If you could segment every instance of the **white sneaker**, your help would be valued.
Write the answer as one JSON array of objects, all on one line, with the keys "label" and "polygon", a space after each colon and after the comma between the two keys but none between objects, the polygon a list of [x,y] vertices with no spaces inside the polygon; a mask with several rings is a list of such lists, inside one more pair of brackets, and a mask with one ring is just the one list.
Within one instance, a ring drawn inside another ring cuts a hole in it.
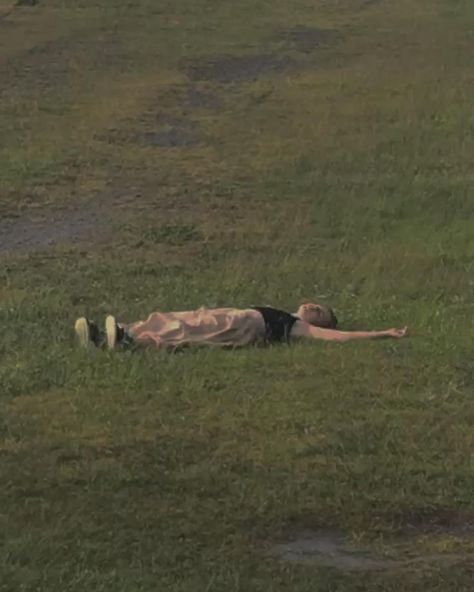
[{"label": "white sneaker", "polygon": [[114,349],[118,346],[124,349],[133,349],[135,346],[134,340],[121,325],[117,323],[116,318],[112,315],[107,315],[105,323],[105,328],[107,345],[108,349]]},{"label": "white sneaker", "polygon": [[115,349],[120,340],[119,335],[118,326],[115,317],[112,315],[108,315],[106,318],[105,325],[107,344],[108,349]]},{"label": "white sneaker", "polygon": [[101,338],[100,332],[95,322],[88,319],[84,317],[79,317],[81,318],[76,319],[74,329],[79,342],[80,346],[84,348],[89,348],[93,346],[98,347],[100,346]]}]

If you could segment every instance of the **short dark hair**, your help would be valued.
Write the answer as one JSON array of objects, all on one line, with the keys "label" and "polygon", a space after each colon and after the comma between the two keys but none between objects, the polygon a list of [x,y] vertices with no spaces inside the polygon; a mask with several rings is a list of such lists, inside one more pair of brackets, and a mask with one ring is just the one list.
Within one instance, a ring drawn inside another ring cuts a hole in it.
[{"label": "short dark hair", "polygon": [[328,306],[322,304],[306,303],[301,306],[299,310],[304,309],[304,320],[314,326],[325,328],[336,329],[338,322],[338,320],[333,310]]}]

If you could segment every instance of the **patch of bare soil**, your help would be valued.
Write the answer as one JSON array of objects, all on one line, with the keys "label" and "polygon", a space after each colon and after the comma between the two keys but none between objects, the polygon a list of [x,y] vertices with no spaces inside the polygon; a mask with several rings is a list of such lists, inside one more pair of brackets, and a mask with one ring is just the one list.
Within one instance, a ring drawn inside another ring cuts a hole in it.
[{"label": "patch of bare soil", "polygon": [[434,510],[421,510],[414,512],[405,514],[395,517],[395,523],[400,533],[405,536],[425,534],[433,534],[459,536],[467,538],[474,537],[474,514],[471,512],[446,508],[442,508]]},{"label": "patch of bare soil", "polygon": [[34,217],[26,215],[16,219],[0,221],[0,253],[19,253],[38,250],[42,250],[62,244],[73,244],[104,233],[107,225],[98,212],[87,210],[66,210],[51,212],[44,212]]},{"label": "patch of bare soil", "polygon": [[193,85],[189,85],[186,89],[186,91],[181,99],[181,104],[185,107],[192,109],[196,109],[219,110],[222,106],[222,102],[218,95],[212,91],[200,89]]},{"label": "patch of bare soil", "polygon": [[0,97],[15,95],[25,96],[36,95],[43,95],[55,90],[62,93],[64,89],[82,68],[86,68],[88,63],[93,61],[94,68],[109,69],[118,69],[126,66],[128,57],[123,50],[118,40],[109,35],[92,39],[69,37],[60,37],[32,47],[15,56],[4,59],[0,56]]},{"label": "patch of bare soil", "polygon": [[291,563],[314,564],[326,567],[331,567],[343,570],[383,570],[398,567],[398,562],[377,556],[364,550],[357,550],[351,547],[341,534],[333,531],[315,530],[304,530],[293,540],[275,545],[272,550],[273,555]]},{"label": "patch of bare soil", "polygon": [[15,2],[12,0],[9,6],[5,7],[0,7],[0,22],[4,23],[4,22],[8,23],[8,17],[14,13],[16,7],[33,7],[39,4],[39,0],[18,0]]},{"label": "patch of bare soil", "polygon": [[164,148],[187,147],[192,147],[200,144],[201,143],[198,136],[196,135],[188,128],[180,126],[180,127],[173,126],[165,130],[154,132],[145,132],[137,137],[139,142],[148,145]]},{"label": "patch of bare soil", "polygon": [[114,193],[97,200],[81,205],[55,209],[51,208],[31,208],[26,211],[22,211],[15,217],[3,217],[0,221],[0,255],[7,254],[18,254],[37,251],[43,251],[57,246],[83,244],[96,244],[108,238],[112,232],[114,219],[112,209],[115,217],[118,211],[135,208],[136,199],[133,193]]},{"label": "patch of bare soil", "polygon": [[402,530],[389,539],[384,539],[384,550],[395,559],[384,556],[366,548],[358,548],[340,532],[334,530],[304,529],[294,534],[289,540],[271,546],[271,556],[293,563],[310,564],[347,571],[359,570],[366,571],[412,569],[437,565],[451,566],[456,565],[474,565],[474,556],[470,551],[457,550],[444,553],[419,551],[418,537],[431,535],[435,543],[441,537],[451,536],[467,542],[471,541],[474,534],[474,522],[465,515],[454,511],[407,516]]},{"label": "patch of bare soil", "polygon": [[190,119],[175,117],[161,113],[153,118],[147,113],[142,120],[138,122],[138,127],[143,129],[134,130],[120,129],[109,129],[107,132],[96,135],[97,139],[104,141],[111,144],[127,144],[134,143],[143,146],[153,146],[163,148],[180,148],[193,147],[203,143],[204,139],[199,132],[198,124]]},{"label": "patch of bare soil", "polygon": [[381,4],[383,0],[363,0],[360,7],[362,8],[360,9],[369,8],[375,5]]},{"label": "patch of bare soil", "polygon": [[311,53],[319,48],[328,46],[333,44],[339,40],[340,36],[338,31],[331,29],[323,29],[312,27],[298,26],[282,31],[277,37],[278,39],[284,41],[288,48],[303,53]]},{"label": "patch of bare soil", "polygon": [[188,77],[194,81],[209,81],[223,83],[241,83],[254,81],[263,76],[273,74],[280,74],[294,67],[295,63],[291,58],[283,56],[277,56],[269,54],[255,54],[242,56],[226,55],[217,56],[207,59],[196,60],[185,65],[184,69]]},{"label": "patch of bare soil", "polygon": [[55,39],[33,47],[5,61],[0,59],[0,79],[1,85],[0,96],[15,94],[27,95],[32,94],[38,95],[49,89],[59,87],[65,84],[70,71],[69,60],[72,45],[67,39]]}]

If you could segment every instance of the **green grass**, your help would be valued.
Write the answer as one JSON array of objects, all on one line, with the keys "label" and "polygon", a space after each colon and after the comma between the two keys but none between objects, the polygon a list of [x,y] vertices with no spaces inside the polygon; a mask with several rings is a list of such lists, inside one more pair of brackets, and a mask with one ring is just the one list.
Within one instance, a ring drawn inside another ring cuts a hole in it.
[{"label": "green grass", "polygon": [[[0,25],[0,226],[39,214],[56,219],[66,207],[95,214],[90,239],[0,254],[0,591],[322,591],[471,591],[474,538],[464,526],[474,523],[474,414],[473,395],[474,209],[472,158],[474,152],[473,7],[468,1],[429,0],[369,3],[361,1],[154,1],[94,3],[56,0],[14,10]],[[410,325],[411,338],[397,342],[312,344],[235,351],[146,352],[140,355],[78,352],[72,329],[75,317],[85,314],[101,320],[109,311],[129,322],[154,310],[267,303],[293,310],[308,298],[332,303],[343,326],[349,329]],[[355,573],[278,561],[270,552],[273,545],[309,528],[337,528],[358,544],[408,564],[393,571]],[[293,64],[282,72],[267,71],[235,84],[211,79],[221,56],[270,56]],[[308,51],[285,33],[299,26],[333,31],[324,43]],[[147,141],[151,134],[176,130],[177,144],[167,148]],[[178,139],[191,130],[199,140],[183,146]],[[0,13],[13,4],[2,1]]]}]

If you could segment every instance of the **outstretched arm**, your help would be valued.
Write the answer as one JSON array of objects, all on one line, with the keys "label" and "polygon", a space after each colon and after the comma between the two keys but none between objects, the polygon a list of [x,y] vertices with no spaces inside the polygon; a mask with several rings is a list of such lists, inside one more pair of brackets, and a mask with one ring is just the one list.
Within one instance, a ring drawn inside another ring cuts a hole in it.
[{"label": "outstretched arm", "polygon": [[354,340],[362,340],[384,338],[399,338],[404,337],[407,333],[407,327],[400,329],[391,329],[379,331],[351,331],[351,332],[319,328],[299,319],[292,327],[290,335],[291,338],[307,338],[330,341],[343,342]]}]

